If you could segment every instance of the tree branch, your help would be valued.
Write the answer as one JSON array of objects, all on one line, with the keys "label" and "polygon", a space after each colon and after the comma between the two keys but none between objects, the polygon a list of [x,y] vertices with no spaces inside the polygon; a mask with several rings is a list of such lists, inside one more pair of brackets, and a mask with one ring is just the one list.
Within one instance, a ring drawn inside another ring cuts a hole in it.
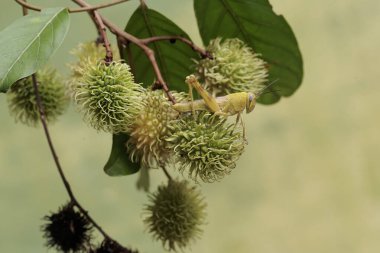
[{"label": "tree branch", "polygon": [[97,11],[91,11],[90,14],[93,18],[92,18],[97,27],[98,31],[99,34],[103,41],[102,42],[104,46],[106,51],[106,55],[105,60],[106,64],[107,64],[113,61],[113,55],[109,40],[108,39],[106,32],[106,28],[101,17],[100,16]]},{"label": "tree branch", "polygon": [[[105,8],[119,4],[125,2],[130,1],[128,0],[116,0],[109,3],[105,3],[92,6],[88,7],[76,8],[68,8],[69,13],[75,13],[92,11],[100,9]],[[17,3],[26,8],[32,10],[36,11],[40,11],[44,8],[35,5],[29,4],[25,1],[27,0],[15,0]]]}]

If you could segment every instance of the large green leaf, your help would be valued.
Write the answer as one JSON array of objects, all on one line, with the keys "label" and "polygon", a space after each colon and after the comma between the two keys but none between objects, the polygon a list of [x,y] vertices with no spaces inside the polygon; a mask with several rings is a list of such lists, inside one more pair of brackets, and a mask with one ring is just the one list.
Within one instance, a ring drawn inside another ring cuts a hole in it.
[{"label": "large green leaf", "polygon": [[113,139],[112,148],[110,156],[105,166],[104,167],[104,171],[110,176],[118,176],[129,175],[137,172],[140,168],[140,164],[132,162],[129,158],[125,145],[129,137],[128,135],[124,134],[114,134]]},{"label": "large green leaf", "polygon": [[[181,91],[187,91],[188,87],[184,81],[186,76],[194,72],[194,62],[191,60],[200,58],[189,46],[179,41],[174,43],[169,41],[161,41],[149,44],[150,48],[154,50],[156,58],[164,79],[167,83],[170,89]],[[163,35],[175,35],[184,37],[189,39],[189,36],[173,22],[161,14],[141,4],[133,14],[128,23],[125,30],[139,38],[144,38]],[[155,77],[151,63],[141,49],[135,45],[131,44],[126,52],[126,60],[131,66],[137,82],[141,82],[146,87],[150,86],[155,81]]]},{"label": "large green leaf", "polygon": [[303,72],[303,66],[302,57],[295,37],[290,27],[283,16],[276,14],[267,0],[194,0],[194,7],[201,37],[205,45],[208,45],[209,41],[217,37],[228,38],[232,38],[237,37],[244,41],[263,57],[269,65],[270,82],[276,82],[270,88],[273,92],[265,94],[261,97],[259,102],[269,104],[274,103],[279,100],[281,96],[288,96],[292,95],[302,82]]},{"label": "large green leaf", "polygon": [[29,14],[18,19],[10,25],[0,32],[0,92],[6,92],[11,85],[16,81],[22,78],[30,75],[34,73],[42,66],[47,63],[50,57],[62,43],[68,31],[70,20],[67,9],[59,8],[45,9],[39,13]]}]

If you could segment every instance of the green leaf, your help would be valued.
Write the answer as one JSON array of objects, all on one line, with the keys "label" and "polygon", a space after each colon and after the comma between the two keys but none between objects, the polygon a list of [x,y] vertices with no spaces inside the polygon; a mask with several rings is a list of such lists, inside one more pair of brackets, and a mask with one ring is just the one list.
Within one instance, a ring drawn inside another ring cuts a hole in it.
[{"label": "green leaf", "polygon": [[45,65],[51,56],[62,43],[67,33],[69,27],[70,19],[67,9],[59,8],[42,9],[42,12],[28,15],[20,18],[15,21],[10,25],[0,32],[0,92],[6,92],[11,85],[16,81],[32,74],[36,72],[41,66]]},{"label": "green leaf", "polygon": [[118,176],[129,175],[138,172],[140,168],[140,164],[132,162],[129,157],[127,153],[126,147],[125,145],[129,138],[128,134],[114,134],[113,137],[112,147],[110,156],[104,168],[105,173],[111,176]]},{"label": "green leaf", "polygon": [[[180,91],[187,91],[188,87],[184,82],[186,76],[194,72],[194,63],[191,59],[199,59],[198,54],[193,51],[189,46],[179,41],[173,43],[169,41],[161,41],[150,43],[149,47],[155,52],[155,56],[163,77],[170,89]],[[173,22],[161,14],[141,4],[133,14],[128,23],[125,30],[130,33],[139,38],[143,38],[166,35],[176,35],[190,39],[186,33]],[[143,87],[147,87],[153,84],[155,77],[152,66],[144,52],[134,44],[130,44],[126,52],[125,60],[130,64],[135,77],[136,81],[143,83]],[[131,56],[132,61],[128,60]]]},{"label": "green leaf", "polygon": [[273,91],[264,95],[258,101],[267,104],[275,103],[283,96],[288,96],[292,95],[302,82],[303,74],[303,66],[302,57],[294,34],[283,16],[275,14],[268,0],[194,0],[194,7],[200,34],[205,45],[208,45],[210,40],[217,37],[228,38],[239,38],[244,41],[257,52],[262,54],[263,59],[269,64],[269,82],[275,82],[269,89]]}]

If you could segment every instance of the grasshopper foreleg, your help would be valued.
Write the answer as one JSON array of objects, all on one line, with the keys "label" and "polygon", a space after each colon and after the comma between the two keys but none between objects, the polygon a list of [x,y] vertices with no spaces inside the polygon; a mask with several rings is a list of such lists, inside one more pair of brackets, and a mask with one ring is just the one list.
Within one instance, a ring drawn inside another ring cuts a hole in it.
[{"label": "grasshopper foreleg", "polygon": [[191,105],[191,110],[194,117],[195,117],[195,114],[194,101],[192,89],[192,85],[189,83],[188,82],[189,91],[189,95],[191,100],[190,107]]},{"label": "grasshopper foreleg", "polygon": [[238,113],[236,117],[236,123],[235,121],[234,131],[239,122],[239,120],[242,128],[242,136],[243,134],[242,138],[245,143],[248,144],[248,142],[246,138],[246,131],[244,122],[242,118],[241,113]]}]

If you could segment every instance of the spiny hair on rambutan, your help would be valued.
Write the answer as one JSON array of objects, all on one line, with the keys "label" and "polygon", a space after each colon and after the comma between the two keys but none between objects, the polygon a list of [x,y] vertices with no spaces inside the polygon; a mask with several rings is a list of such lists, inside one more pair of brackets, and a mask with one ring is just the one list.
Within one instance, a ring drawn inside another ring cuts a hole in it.
[{"label": "spiny hair on rambutan", "polygon": [[235,38],[222,40],[222,38],[217,38],[210,41],[207,50],[212,53],[213,59],[207,58],[197,61],[197,73],[202,81],[204,82],[206,89],[215,95],[224,95],[232,93],[244,91],[247,92],[256,92],[264,88],[265,84],[268,80],[268,71],[266,62],[262,59],[260,54],[255,53],[252,48],[251,48],[238,38]]},{"label": "spiny hair on rambutan", "polygon": [[[36,72],[36,79],[38,83],[38,89],[41,99],[42,105],[47,122],[51,123],[55,121],[59,116],[63,114],[68,105],[69,99],[65,94],[65,86],[55,69],[44,68]],[[10,114],[14,116],[15,120],[30,126],[36,126],[39,122],[40,118],[40,114],[35,93],[32,76],[28,76],[15,82],[8,91],[7,95],[8,105],[10,112]]]},{"label": "spiny hair on rambutan", "polygon": [[82,76],[70,85],[75,103],[84,114],[85,120],[95,129],[113,133],[127,132],[134,121],[134,119],[140,112],[142,108],[142,95],[145,90],[141,85],[134,82],[134,78],[127,64],[119,62],[113,62],[109,64],[102,62],[96,64],[88,62],[80,70]]},{"label": "spiny hair on rambutan", "polygon": [[68,203],[60,208],[56,213],[53,213],[44,217],[45,222],[47,223],[42,226],[43,235],[46,240],[46,246],[50,248],[54,248],[59,251],[68,252],[77,252],[84,251],[90,245],[92,226],[83,214],[76,210],[72,204]]},{"label": "spiny hair on rambutan", "polygon": [[122,246],[118,243],[117,242],[110,239],[104,239],[100,246],[93,250],[89,250],[91,251],[88,253],[138,253],[138,251],[136,250],[132,250],[128,248],[126,248]]},{"label": "spiny hair on rambutan", "polygon": [[177,120],[171,127],[172,134],[166,139],[176,155],[176,165],[181,172],[188,171],[188,176],[197,182],[199,177],[203,182],[209,183],[220,180],[234,169],[237,161],[243,152],[245,144],[245,142],[242,136],[242,132],[238,125],[232,123],[228,123],[226,118],[205,112],[200,112],[193,115],[191,114],[185,115]]},{"label": "spiny hair on rambutan", "polygon": [[[170,126],[178,116],[178,112],[173,109],[171,103],[167,98],[165,94],[162,90],[157,90],[153,91],[148,91],[144,94],[142,99],[143,103],[143,107],[135,119],[131,127],[130,138],[126,144],[128,152],[132,161],[141,162],[142,166],[149,168],[155,168],[168,163],[172,155],[171,149],[167,148],[167,142],[165,141],[165,137],[170,134]],[[173,92],[172,94],[178,102],[185,99],[185,94]]]}]

